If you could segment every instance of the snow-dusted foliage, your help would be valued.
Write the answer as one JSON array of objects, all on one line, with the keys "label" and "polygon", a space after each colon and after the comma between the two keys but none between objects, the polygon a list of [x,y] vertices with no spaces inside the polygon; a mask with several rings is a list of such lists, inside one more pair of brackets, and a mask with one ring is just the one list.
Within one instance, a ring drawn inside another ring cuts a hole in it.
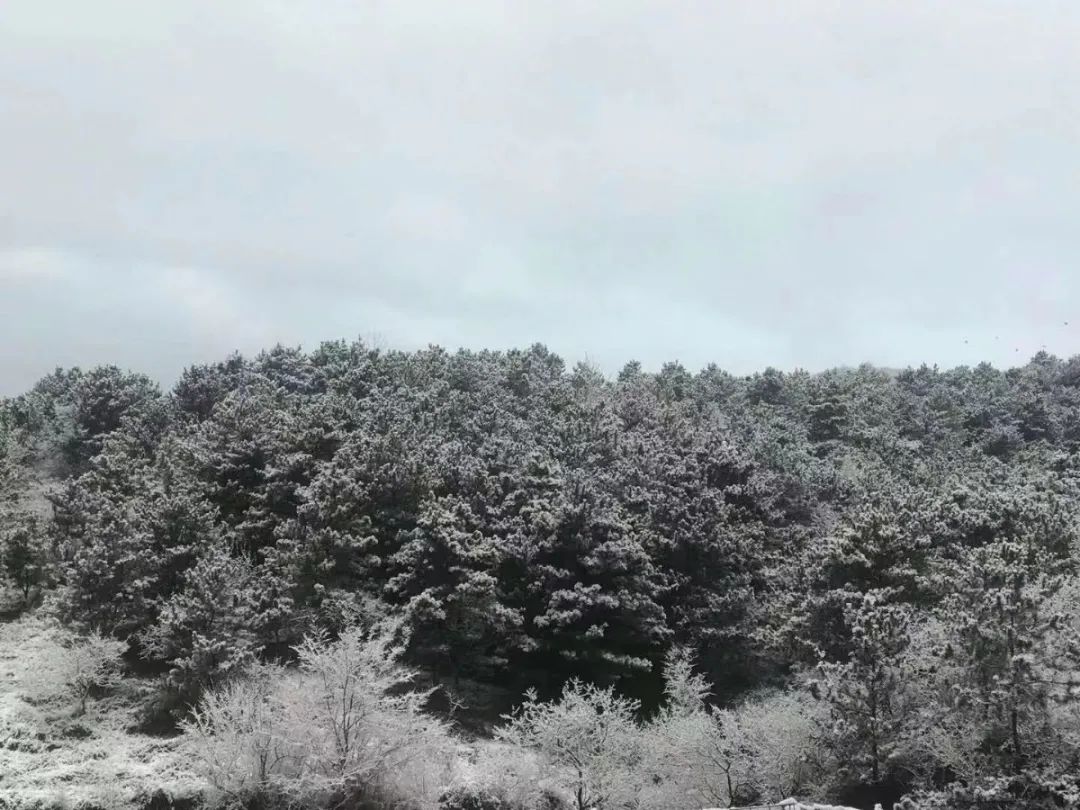
[{"label": "snow-dusted foliage", "polygon": [[44,540],[41,524],[33,515],[19,515],[8,519],[9,526],[0,533],[0,580],[14,588],[22,604],[28,607],[49,576],[47,547]]},{"label": "snow-dusted foliage", "polygon": [[665,671],[666,707],[645,728],[652,778],[648,785],[652,807],[723,806],[779,801],[795,794],[807,799],[821,795],[825,786],[823,775],[837,766],[821,746],[825,716],[822,705],[805,692],[770,692],[751,696],[732,708],[722,708],[706,703],[707,684],[692,668],[692,659],[681,651],[669,657]]},{"label": "snow-dusted foliage", "polygon": [[430,692],[411,689],[416,673],[401,664],[400,627],[391,625],[366,629],[350,626],[334,641],[322,636],[308,636],[297,646],[298,669],[263,664],[206,692],[183,726],[203,775],[222,795],[237,803],[257,798],[296,802],[310,806],[391,796],[419,770],[431,778],[425,791],[433,795],[450,780],[454,764],[454,746],[444,724],[422,710]]},{"label": "snow-dusted foliage", "polygon": [[59,664],[64,684],[78,703],[78,714],[85,714],[87,701],[94,690],[106,689],[117,684],[119,679],[120,657],[126,648],[125,644],[92,631],[85,636],[73,639],[63,646]]},{"label": "snow-dusted foliage", "polygon": [[623,806],[639,792],[645,754],[644,739],[635,720],[638,707],[633,701],[618,696],[611,691],[571,679],[557,700],[547,702],[539,701],[534,691],[527,693],[524,702],[496,733],[497,739],[539,754],[543,760],[553,766],[557,783],[571,799],[576,810],[603,809]]},{"label": "snow-dusted foliage", "polygon": [[[111,735],[150,760],[140,734],[186,720],[204,778],[228,794],[332,802],[357,794],[417,806],[526,808],[589,805],[666,809],[799,796],[884,806],[908,792],[926,803],[986,795],[1071,802],[1067,777],[1080,767],[1080,542],[1080,362],[1039,354],[1021,369],[854,369],[733,376],[711,366],[694,373],[673,362],[650,374],[633,362],[609,379],[583,363],[571,368],[543,346],[505,352],[379,351],[360,343],[331,342],[309,352],[284,347],[188,369],[171,392],[116,368],[56,371],[24,395],[0,403],[0,612],[11,621],[61,620],[39,661],[41,687],[22,677],[14,715],[44,726],[78,722],[91,735],[124,705]],[[76,692],[65,686],[63,660],[95,651],[104,662],[124,650],[123,678],[79,664]],[[485,739],[509,710],[499,744]],[[400,624],[397,636],[371,628],[385,620]]]},{"label": "snow-dusted foliage", "polygon": [[245,557],[234,557],[219,545],[206,551],[185,574],[184,587],[161,603],[157,621],[140,634],[138,642],[146,655],[173,663],[174,679],[181,684],[208,684],[242,669],[253,662],[264,645],[259,634],[261,615],[258,609],[261,585],[252,566]]}]

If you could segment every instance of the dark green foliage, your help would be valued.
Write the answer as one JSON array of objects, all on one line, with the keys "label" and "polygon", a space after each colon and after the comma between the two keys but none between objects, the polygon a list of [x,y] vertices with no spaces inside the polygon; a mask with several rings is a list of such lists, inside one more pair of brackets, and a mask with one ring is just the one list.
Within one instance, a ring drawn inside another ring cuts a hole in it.
[{"label": "dark green foliage", "polygon": [[258,571],[242,556],[232,556],[227,548],[219,544],[205,550],[186,573],[184,587],[161,604],[156,622],[141,633],[138,642],[145,655],[173,664],[173,681],[183,689],[206,685],[241,669],[252,662],[266,645],[266,625],[279,618],[278,611],[288,612],[288,605],[267,604],[273,597],[274,584],[260,577]]},{"label": "dark green foliage", "polygon": [[828,704],[833,722],[829,743],[834,748],[837,759],[847,770],[846,776],[858,782],[880,784],[893,776],[894,758],[901,746],[905,717],[903,673],[899,664],[907,647],[912,611],[887,603],[881,594],[869,593],[845,608],[843,619],[851,650],[841,662],[824,661],[818,666],[819,680],[817,684]]},{"label": "dark green foliage", "polygon": [[24,516],[11,526],[0,532],[0,576],[16,589],[24,606],[30,604],[36,590],[47,581],[49,561],[41,527],[38,520],[31,516]]},{"label": "dark green foliage", "polygon": [[497,579],[503,552],[492,537],[483,535],[480,522],[466,502],[453,495],[426,503],[415,528],[404,535],[402,545],[389,561],[393,574],[385,589],[395,600],[405,602],[413,629],[412,647],[420,659],[435,669],[447,671],[456,678],[462,675],[491,678],[496,668],[505,665],[521,626],[521,615],[506,605]]},{"label": "dark green foliage", "polygon": [[[963,708],[987,718],[987,742],[1011,772],[1019,772],[1041,758],[1036,754],[1047,742],[1047,712],[1054,701],[1072,699],[1074,673],[1080,668],[1080,648],[1075,629],[1051,612],[1052,596],[1062,588],[1065,574],[1073,564],[1056,559],[1029,536],[1019,534],[1010,539],[999,539],[969,552],[951,566],[950,592],[943,605],[947,623],[953,628],[956,645],[952,654],[962,663],[964,679],[954,686]],[[1049,637],[1065,632],[1064,643],[1049,643]]]},{"label": "dark green foliage", "polygon": [[78,469],[101,451],[105,437],[123,427],[129,435],[137,436],[152,445],[168,419],[155,407],[161,395],[157,385],[143,375],[125,373],[113,366],[97,368],[78,376],[67,389],[59,395],[60,402],[70,407],[75,432],[64,448],[68,461]]}]

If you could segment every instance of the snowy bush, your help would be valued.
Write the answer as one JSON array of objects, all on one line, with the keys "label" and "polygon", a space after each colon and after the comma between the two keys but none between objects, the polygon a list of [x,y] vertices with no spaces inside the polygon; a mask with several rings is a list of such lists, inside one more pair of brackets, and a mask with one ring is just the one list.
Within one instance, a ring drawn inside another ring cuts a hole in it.
[{"label": "snowy bush", "polygon": [[459,786],[450,789],[439,798],[439,810],[509,810],[510,805],[505,802],[502,797],[490,789],[482,786]]},{"label": "snowy bush", "polygon": [[545,796],[559,794],[558,780],[553,778],[552,768],[544,763],[540,754],[535,751],[497,741],[484,741],[473,746],[458,767],[458,782],[454,795],[478,795],[494,797],[508,808],[537,808],[545,806]]},{"label": "snowy bush", "polygon": [[445,725],[421,711],[430,693],[409,689],[416,673],[398,663],[402,650],[398,626],[382,625],[368,631],[352,626],[333,642],[322,636],[307,637],[297,648],[299,670],[263,665],[246,676],[209,690],[184,726],[207,780],[226,797],[234,801],[253,796],[276,797],[301,804],[352,801],[402,792],[431,805],[452,778],[453,744]]},{"label": "snowy bush", "polygon": [[75,699],[75,715],[85,714],[88,700],[96,690],[105,690],[119,683],[121,664],[120,659],[127,647],[127,643],[92,632],[82,635],[76,635],[50,624],[39,625],[42,643],[31,690],[27,697],[33,703],[49,703],[61,699]]},{"label": "snowy bush", "polygon": [[87,635],[74,640],[65,649],[66,654],[63,658],[65,670],[65,685],[78,702],[78,714],[85,714],[87,700],[94,690],[113,686],[119,681],[120,658],[127,647],[126,643],[92,632]]},{"label": "snowy bush", "polygon": [[707,683],[692,671],[692,660],[683,654],[670,655],[665,672],[665,690],[669,704],[646,729],[651,757],[650,771],[653,776],[644,789],[651,795],[650,806],[675,808],[696,805],[730,805],[760,800],[777,801],[794,794],[810,797],[821,794],[820,775],[824,769],[815,745],[823,712],[809,696],[799,692],[769,693],[756,696],[733,708],[723,709],[706,705]]},{"label": "snowy bush", "polygon": [[195,742],[192,753],[207,781],[228,799],[239,801],[245,798],[265,798],[284,789],[286,782],[299,774],[302,766],[303,752],[299,745],[289,740],[283,708],[277,695],[281,673],[272,667],[260,666],[251,669],[245,677],[235,679],[205,693],[190,717],[181,726]]},{"label": "snowy bush", "polygon": [[554,781],[570,795],[577,810],[617,807],[636,796],[644,757],[643,736],[635,720],[639,705],[634,701],[619,697],[611,690],[572,680],[565,687],[559,700],[546,703],[538,701],[535,691],[527,693],[525,701],[496,733],[498,738],[514,745],[538,752],[544,760],[554,766]]}]

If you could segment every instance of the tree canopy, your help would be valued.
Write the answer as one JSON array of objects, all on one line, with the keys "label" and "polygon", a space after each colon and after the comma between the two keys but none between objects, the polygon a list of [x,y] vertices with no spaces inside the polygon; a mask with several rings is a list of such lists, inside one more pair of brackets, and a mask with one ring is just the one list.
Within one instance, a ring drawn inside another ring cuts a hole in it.
[{"label": "tree canopy", "polygon": [[[1080,757],[1069,711],[1076,692],[1077,513],[1080,508],[1080,362],[1040,354],[1020,368],[837,369],[817,374],[770,369],[741,379],[712,366],[694,373],[673,362],[652,374],[631,362],[612,379],[581,363],[572,369],[541,345],[506,352],[388,351],[338,340],[308,352],[284,347],[189,368],[166,393],[147,377],[113,368],[57,370],[23,395],[0,402],[0,565],[24,604],[46,591],[65,622],[127,643],[129,651],[169,670],[177,688],[199,691],[253,660],[286,657],[310,632],[339,632],[358,611],[396,617],[408,627],[407,660],[446,681],[506,682],[539,690],[516,729],[533,735],[557,711],[534,701],[564,695],[559,712],[607,700],[621,719],[650,716],[665,702],[662,665],[674,649],[691,650],[717,712],[758,700],[762,689],[806,689],[819,701],[820,739],[847,765],[845,786],[939,787],[964,772],[968,779],[1059,771]],[[933,716],[947,717],[957,739],[922,734]],[[740,752],[724,748],[733,775]]]}]

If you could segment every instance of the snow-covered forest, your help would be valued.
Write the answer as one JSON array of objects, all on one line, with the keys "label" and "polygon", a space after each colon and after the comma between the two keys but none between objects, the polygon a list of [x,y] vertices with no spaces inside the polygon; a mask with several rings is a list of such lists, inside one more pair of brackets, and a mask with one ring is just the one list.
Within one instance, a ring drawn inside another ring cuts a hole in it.
[{"label": "snow-covered forest", "polygon": [[0,631],[0,808],[339,808],[475,810],[688,810],[799,798],[865,807],[965,807],[990,798],[1015,808],[1080,807],[1080,546],[1080,362],[1039,354],[1019,368],[773,370],[739,378],[712,366],[693,374],[674,362],[651,374],[632,362],[611,378],[584,364],[571,368],[542,346],[512,352],[380,351],[359,342],[331,342],[309,352],[284,347],[188,368],[172,390],[118,367],[58,370],[22,395],[0,402],[0,495],[4,610]]}]

